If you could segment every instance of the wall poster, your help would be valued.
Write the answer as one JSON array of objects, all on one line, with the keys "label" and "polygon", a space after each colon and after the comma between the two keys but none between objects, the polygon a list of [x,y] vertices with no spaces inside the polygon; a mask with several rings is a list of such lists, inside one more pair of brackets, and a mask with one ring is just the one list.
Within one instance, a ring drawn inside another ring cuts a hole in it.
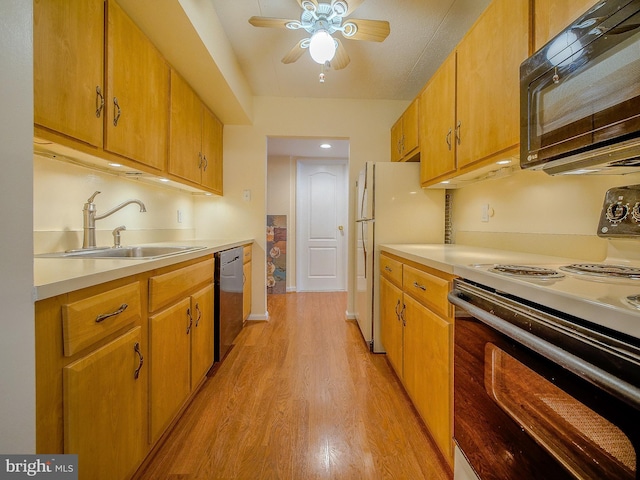
[{"label": "wall poster", "polygon": [[267,215],[267,294],[282,294],[286,293],[286,255],[287,233],[287,215]]}]

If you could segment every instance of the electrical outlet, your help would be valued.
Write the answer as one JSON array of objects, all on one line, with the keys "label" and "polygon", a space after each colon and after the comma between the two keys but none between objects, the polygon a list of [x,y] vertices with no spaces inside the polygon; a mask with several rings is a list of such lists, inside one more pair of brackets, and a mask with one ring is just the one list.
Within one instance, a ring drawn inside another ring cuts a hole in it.
[{"label": "electrical outlet", "polygon": [[177,223],[182,223],[183,221],[183,213],[182,211],[178,209],[177,212]]},{"label": "electrical outlet", "polygon": [[251,190],[245,189],[247,190],[243,190],[243,192],[242,196],[243,200],[248,202],[249,201],[251,200]]},{"label": "electrical outlet", "polygon": [[491,208],[489,204],[484,204],[482,207],[481,221],[484,222],[489,222],[490,212]]}]

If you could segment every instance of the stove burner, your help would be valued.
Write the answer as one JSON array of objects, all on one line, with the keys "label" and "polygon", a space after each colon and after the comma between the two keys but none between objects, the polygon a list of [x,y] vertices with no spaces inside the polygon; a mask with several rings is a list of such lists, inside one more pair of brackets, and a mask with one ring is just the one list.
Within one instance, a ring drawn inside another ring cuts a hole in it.
[{"label": "stove burner", "polygon": [[568,272],[586,275],[591,275],[603,277],[607,277],[633,279],[640,279],[640,268],[623,265],[603,264],[573,264],[566,266],[560,267],[561,270]]},{"label": "stove burner", "polygon": [[514,265],[495,265],[494,267],[488,270],[496,273],[514,276],[525,277],[531,277],[543,279],[554,278],[561,278],[565,275],[550,268],[530,266]]}]

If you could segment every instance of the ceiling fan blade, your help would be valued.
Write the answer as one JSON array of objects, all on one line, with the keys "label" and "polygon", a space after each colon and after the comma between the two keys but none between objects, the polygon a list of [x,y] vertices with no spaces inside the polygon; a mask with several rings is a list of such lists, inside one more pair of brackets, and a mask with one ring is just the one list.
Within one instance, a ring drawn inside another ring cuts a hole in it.
[{"label": "ceiling fan blade", "polygon": [[350,59],[344,47],[339,39],[335,39],[338,45],[334,58],[330,62],[331,67],[336,70],[344,69],[349,63]]},{"label": "ceiling fan blade", "polygon": [[282,63],[287,64],[293,63],[299,59],[305,51],[305,47],[302,46],[306,42],[308,48],[308,44],[309,38],[304,39],[299,41],[289,53],[282,58]]},{"label": "ceiling fan blade", "polygon": [[390,33],[390,25],[388,21],[376,20],[348,19],[343,25],[344,29],[343,34],[346,38],[357,40],[380,42],[384,41]]},{"label": "ceiling fan blade", "polygon": [[285,19],[277,18],[263,17],[257,16],[253,16],[249,19],[249,23],[254,26],[259,27],[285,28],[288,28],[287,25],[293,23],[300,23],[296,20]]},{"label": "ceiling fan blade", "polygon": [[[359,7],[364,1],[365,0],[345,0],[346,5],[347,4],[348,8],[346,14],[344,15],[345,17],[353,13],[353,11]],[[332,0],[332,5],[335,1],[336,0]]]}]

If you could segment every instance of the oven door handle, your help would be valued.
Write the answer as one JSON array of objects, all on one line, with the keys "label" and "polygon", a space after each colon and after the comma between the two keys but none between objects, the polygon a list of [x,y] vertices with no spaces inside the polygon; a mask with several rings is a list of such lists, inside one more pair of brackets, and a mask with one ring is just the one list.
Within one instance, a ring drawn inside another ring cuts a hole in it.
[{"label": "oven door handle", "polygon": [[477,319],[494,329],[573,373],[579,377],[597,386],[637,409],[640,405],[640,389],[608,373],[602,369],[524,330],[460,298],[464,293],[459,290],[455,289],[448,294],[448,298],[451,303],[463,309]]}]

